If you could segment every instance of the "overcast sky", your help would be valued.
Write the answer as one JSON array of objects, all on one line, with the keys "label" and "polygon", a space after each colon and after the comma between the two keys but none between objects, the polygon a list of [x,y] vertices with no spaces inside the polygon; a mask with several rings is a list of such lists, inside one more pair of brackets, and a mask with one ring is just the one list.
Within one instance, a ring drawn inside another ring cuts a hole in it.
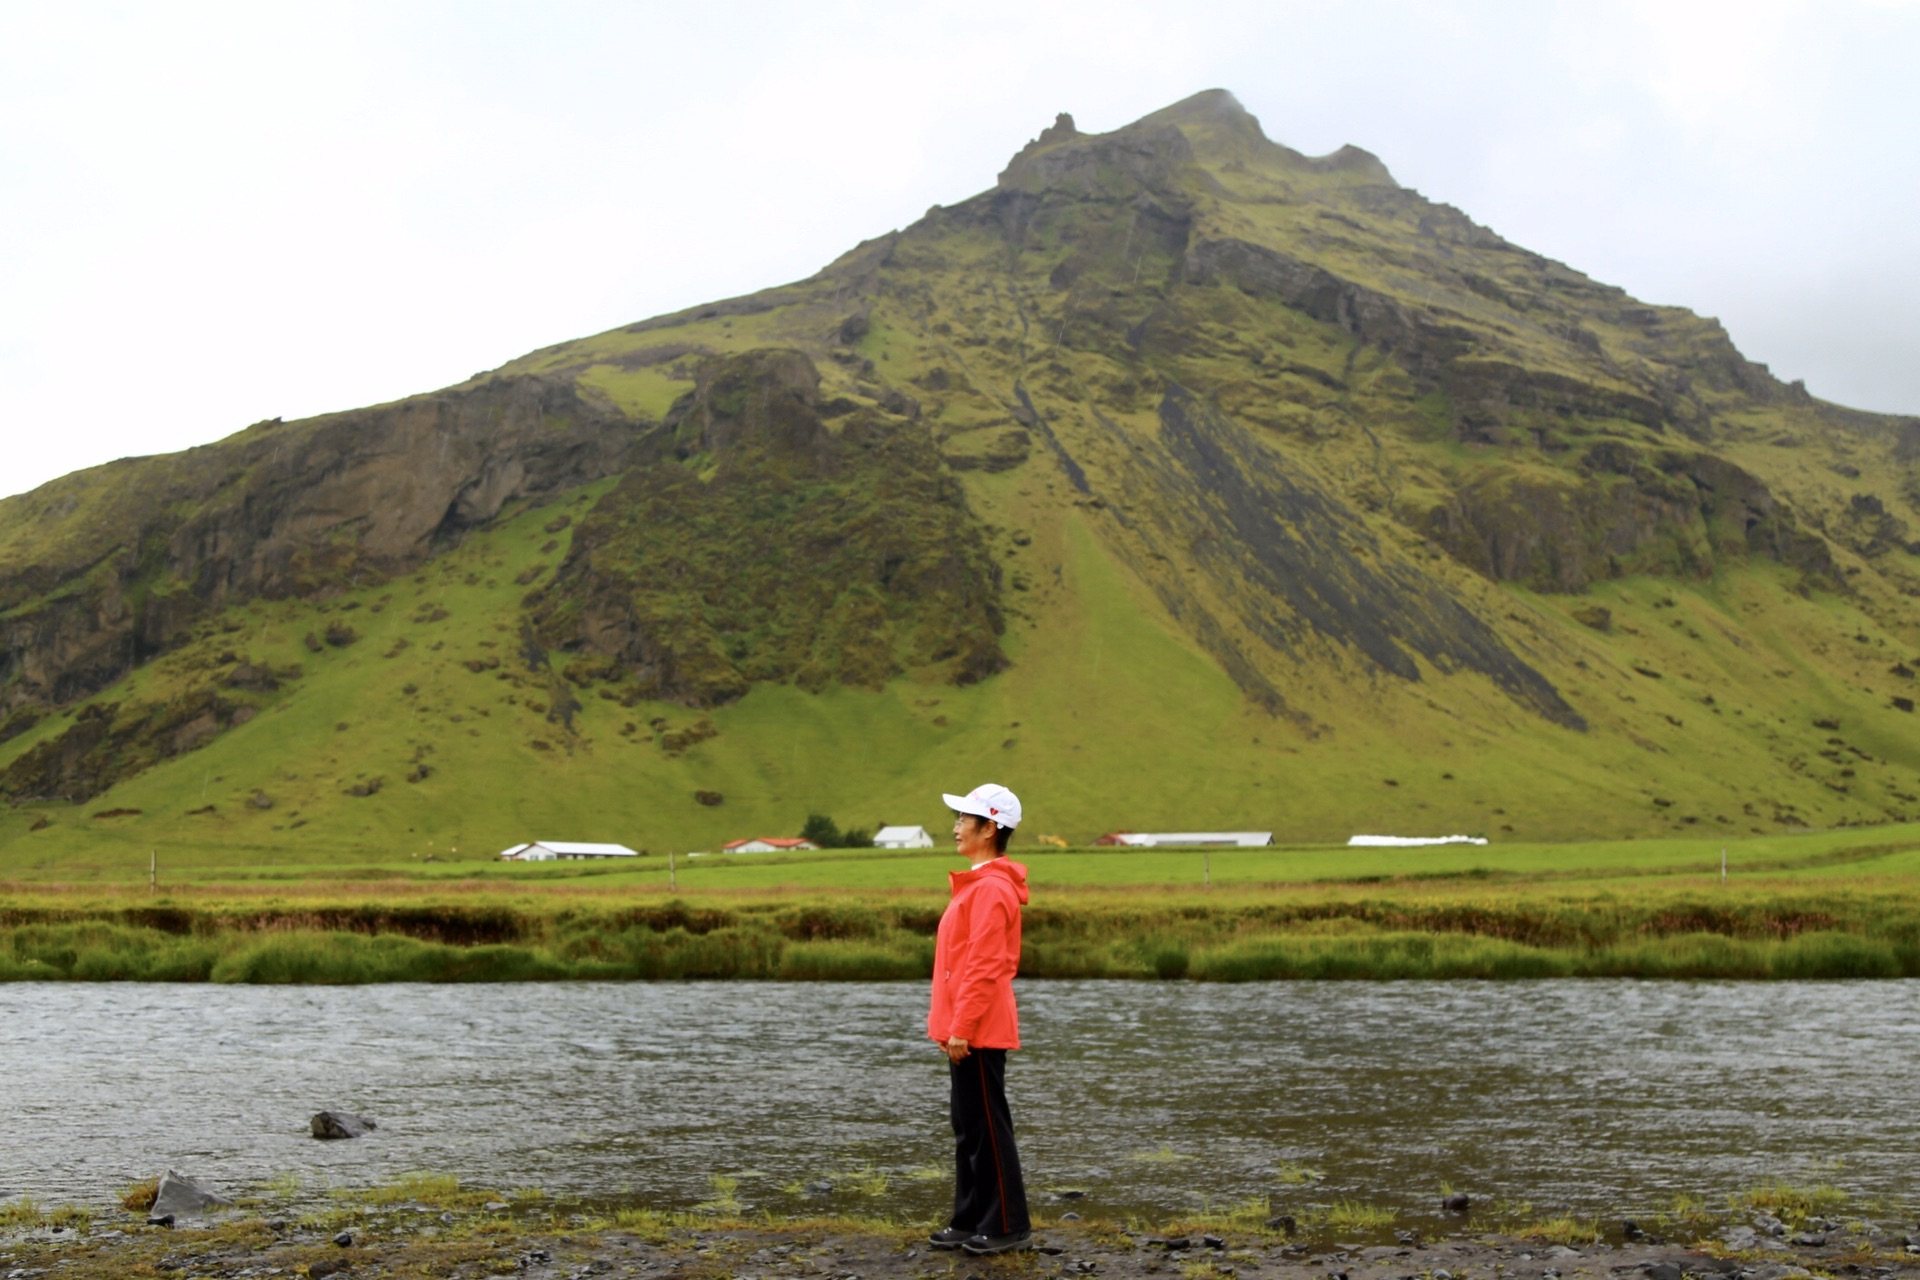
[{"label": "overcast sky", "polygon": [[0,496],[112,458],[207,443],[262,418],[306,416],[431,390],[550,343],[810,274],[848,247],[988,187],[1009,156],[1065,109],[1085,132],[1110,130],[1208,86],[1232,89],[1275,140],[1317,155],[1351,142],[1379,155],[1399,179],[1523,244],[1645,298],[1721,317],[1743,351],[1826,399],[1882,411],[1920,413],[1920,10],[1917,0],[1599,0],[1425,3],[1168,0],[736,3],[172,3],[0,0]]}]

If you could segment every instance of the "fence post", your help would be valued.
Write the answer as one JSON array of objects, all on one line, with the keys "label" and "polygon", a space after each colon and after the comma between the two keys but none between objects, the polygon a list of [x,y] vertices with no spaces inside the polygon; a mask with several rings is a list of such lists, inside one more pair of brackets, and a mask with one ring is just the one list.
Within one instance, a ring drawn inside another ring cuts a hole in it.
[{"label": "fence post", "polygon": [[675,867],[675,854],[670,849],[669,854],[669,888],[670,892],[677,892],[677,875]]}]

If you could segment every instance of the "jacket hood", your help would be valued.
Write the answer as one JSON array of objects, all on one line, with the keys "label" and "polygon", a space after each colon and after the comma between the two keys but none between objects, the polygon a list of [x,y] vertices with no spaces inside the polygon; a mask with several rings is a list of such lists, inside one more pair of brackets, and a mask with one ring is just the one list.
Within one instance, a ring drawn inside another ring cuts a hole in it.
[{"label": "jacket hood", "polygon": [[1012,886],[1018,902],[1024,905],[1030,900],[1027,884],[1028,867],[1003,855],[995,858],[976,869],[949,872],[952,891],[957,893],[963,886],[990,876],[1003,876]]}]

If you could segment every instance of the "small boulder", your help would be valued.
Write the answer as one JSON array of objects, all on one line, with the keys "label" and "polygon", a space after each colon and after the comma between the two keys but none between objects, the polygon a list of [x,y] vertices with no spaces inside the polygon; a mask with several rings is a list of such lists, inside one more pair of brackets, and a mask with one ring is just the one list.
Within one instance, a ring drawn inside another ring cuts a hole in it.
[{"label": "small boulder", "polygon": [[317,1139],[349,1139],[361,1137],[377,1128],[376,1122],[369,1118],[350,1113],[323,1110],[312,1117],[310,1123],[311,1135]]},{"label": "small boulder", "polygon": [[1442,1202],[1443,1211],[1451,1213],[1467,1213],[1471,1206],[1470,1196],[1462,1192],[1456,1192],[1445,1197]]},{"label": "small boulder", "polygon": [[160,1179],[154,1201],[148,1212],[148,1224],[170,1226],[180,1219],[203,1217],[212,1209],[233,1205],[233,1201],[173,1170],[167,1170]]}]

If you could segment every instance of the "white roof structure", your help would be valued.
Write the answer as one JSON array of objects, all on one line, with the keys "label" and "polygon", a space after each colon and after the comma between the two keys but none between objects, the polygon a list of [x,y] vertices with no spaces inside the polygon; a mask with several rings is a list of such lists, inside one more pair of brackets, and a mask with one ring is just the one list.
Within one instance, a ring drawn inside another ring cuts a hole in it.
[{"label": "white roof structure", "polygon": [[930,848],[934,846],[933,838],[923,826],[909,826],[895,825],[881,827],[872,838],[874,847],[895,849]]},{"label": "white roof structure", "polygon": [[1348,842],[1348,847],[1410,847],[1459,844],[1486,845],[1489,841],[1483,837],[1472,837],[1464,835],[1455,835],[1436,837],[1408,837],[1381,835],[1353,835]]},{"label": "white roof structure", "polygon": [[1114,838],[1116,843],[1128,846],[1145,847],[1178,846],[1192,847],[1201,846],[1262,847],[1272,844],[1272,831],[1256,831],[1252,832],[1233,832],[1117,833]]},{"label": "white roof structure", "polygon": [[755,853],[815,851],[820,847],[811,841],[801,838],[756,837],[732,841],[722,847],[722,853]]},{"label": "white roof structure", "polygon": [[539,841],[515,845],[498,855],[501,860],[538,861],[608,857],[639,857],[638,852],[621,844],[556,841]]}]

